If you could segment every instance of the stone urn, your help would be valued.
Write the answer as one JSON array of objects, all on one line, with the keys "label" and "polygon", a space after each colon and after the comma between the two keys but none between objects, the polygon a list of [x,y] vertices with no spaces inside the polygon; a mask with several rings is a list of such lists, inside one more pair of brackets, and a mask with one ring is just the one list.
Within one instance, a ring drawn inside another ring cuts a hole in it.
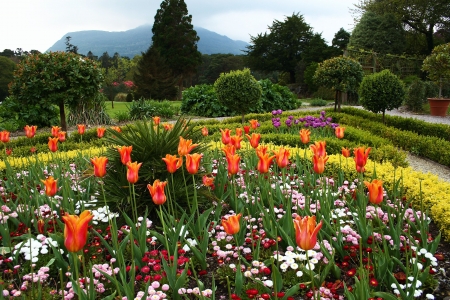
[{"label": "stone urn", "polygon": [[433,116],[440,116],[445,117],[447,114],[447,110],[449,106],[450,102],[450,98],[428,98],[428,101],[430,105],[430,114]]}]

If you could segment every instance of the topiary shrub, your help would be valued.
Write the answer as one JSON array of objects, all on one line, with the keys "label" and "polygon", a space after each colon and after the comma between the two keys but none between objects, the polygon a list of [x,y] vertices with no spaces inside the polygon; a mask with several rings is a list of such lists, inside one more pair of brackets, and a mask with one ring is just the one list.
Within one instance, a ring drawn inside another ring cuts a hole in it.
[{"label": "topiary shrub", "polygon": [[261,107],[256,106],[250,110],[252,112],[267,112],[271,111],[275,109],[288,110],[296,108],[296,97],[287,87],[272,83],[273,82],[268,79],[258,81],[261,87],[262,94],[261,95]]},{"label": "topiary shrub", "polygon": [[417,112],[422,110],[422,106],[426,100],[426,85],[424,82],[419,79],[415,81],[408,87],[405,102],[406,105],[409,110]]},{"label": "topiary shrub", "polygon": [[126,102],[132,102],[133,100],[133,94],[132,93],[128,93],[126,97]]},{"label": "topiary shrub", "polygon": [[185,114],[196,116],[211,117],[218,117],[229,116],[233,115],[232,111],[225,106],[220,103],[219,102],[213,85],[207,84],[202,84],[192,87],[188,88],[183,91],[182,97],[181,112]]},{"label": "topiary shrub", "polygon": [[383,71],[364,77],[359,89],[360,101],[361,105],[366,109],[375,113],[382,112],[383,114],[383,123],[385,123],[385,111],[397,108],[401,106],[405,98],[406,94],[403,82],[394,74],[387,70],[383,70]]},{"label": "topiary shrub", "polygon": [[242,70],[231,71],[228,73],[222,73],[214,84],[214,86],[219,103],[227,107],[231,110],[242,115],[242,122],[244,124],[245,114],[251,111],[252,108],[260,106],[260,101],[262,90],[256,79],[250,74],[250,69],[246,69]]}]

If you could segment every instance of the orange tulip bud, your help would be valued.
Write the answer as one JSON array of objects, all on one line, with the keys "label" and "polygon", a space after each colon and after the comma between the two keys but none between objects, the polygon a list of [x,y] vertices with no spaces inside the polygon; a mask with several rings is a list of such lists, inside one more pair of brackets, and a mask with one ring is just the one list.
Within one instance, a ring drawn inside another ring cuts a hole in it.
[{"label": "orange tulip bud", "polygon": [[131,161],[131,156],[132,146],[123,146],[118,148],[118,151],[120,154],[122,164],[126,165],[127,163]]},{"label": "orange tulip bud", "polygon": [[166,154],[166,157],[161,159],[166,163],[167,171],[172,174],[174,173],[182,166],[183,160],[181,157],[178,157],[175,155]]},{"label": "orange tulip bud", "polygon": [[94,176],[101,178],[105,176],[106,174],[106,165],[108,161],[108,158],[106,157],[96,157],[91,159],[91,163],[93,164],[94,168]]},{"label": "orange tulip bud", "polygon": [[314,155],[317,156],[324,157],[327,155],[326,150],[326,142],[324,141],[318,141],[314,143],[316,144],[310,145],[310,149],[312,150]]},{"label": "orange tulip bud", "polygon": [[193,154],[187,154],[186,157],[186,168],[189,174],[195,174],[197,173],[200,166],[200,161],[202,157],[202,154],[195,153]]},{"label": "orange tulip bud", "polygon": [[156,116],[152,118],[153,120],[154,125],[159,125],[160,124],[160,120],[161,120],[159,116]]},{"label": "orange tulip bud", "polygon": [[350,150],[348,148],[344,148],[344,146],[341,151],[343,156],[347,158],[350,157]]},{"label": "orange tulip bud", "polygon": [[52,126],[51,131],[52,136],[54,137],[58,137],[58,132],[59,132],[61,128],[58,126]]},{"label": "orange tulip bud", "polygon": [[65,240],[64,244],[69,252],[75,253],[83,249],[87,241],[88,225],[91,220],[92,220],[93,216],[89,211],[85,210],[79,216],[67,214],[61,218],[65,224],[64,234]]},{"label": "orange tulip bud", "polygon": [[237,150],[241,149],[241,142],[243,138],[242,137],[238,135],[235,135],[230,137],[231,142],[231,146],[232,144]]},{"label": "orange tulip bud", "polygon": [[249,121],[251,125],[251,128],[254,130],[256,130],[259,125],[258,121],[254,119],[253,119]]},{"label": "orange tulip bud", "polygon": [[112,126],[111,129],[115,130],[115,131],[120,133],[121,132],[122,132],[121,128],[118,126]]},{"label": "orange tulip bud", "polygon": [[45,194],[50,197],[53,197],[56,193],[58,188],[57,187],[57,180],[56,180],[51,176],[50,176],[45,180],[40,180],[44,183],[45,187]]},{"label": "orange tulip bud", "polygon": [[236,128],[235,132],[236,130],[236,135],[240,137],[241,135],[242,137],[242,132],[243,132],[242,128]]},{"label": "orange tulip bud", "polygon": [[138,174],[139,168],[141,167],[142,163],[132,162],[128,162],[126,165],[128,169],[127,170],[127,179],[131,184],[135,184],[138,180],[139,179]]},{"label": "orange tulip bud", "polygon": [[216,178],[212,177],[209,177],[205,175],[202,178],[202,180],[203,184],[207,187],[213,187],[214,185],[214,179]]},{"label": "orange tulip bud", "polygon": [[362,173],[365,171],[365,166],[367,162],[368,156],[371,150],[371,148],[370,147],[366,149],[364,148],[366,147],[359,147],[354,149],[354,159],[356,167],[357,172]]},{"label": "orange tulip bud", "polygon": [[298,215],[294,220],[294,226],[296,234],[296,242],[298,246],[305,251],[310,250],[314,248],[317,242],[317,235],[322,226],[322,220],[316,227],[316,217],[314,216],[311,217],[307,216],[302,218]]},{"label": "orange tulip bud", "polygon": [[82,135],[85,133],[85,128],[87,127],[83,124],[79,124],[77,125],[78,131],[78,132],[81,136]]},{"label": "orange tulip bud", "polygon": [[52,152],[56,152],[58,149],[58,137],[53,138],[49,137],[48,146],[50,151]]},{"label": "orange tulip bud", "polygon": [[204,136],[208,136],[208,131],[207,127],[203,127],[201,131],[202,135]]},{"label": "orange tulip bud", "polygon": [[289,150],[286,149],[282,147],[277,151],[274,150],[273,152],[275,155],[277,165],[281,168],[285,168],[289,163],[289,158],[290,154]]},{"label": "orange tulip bud", "polygon": [[10,139],[10,132],[5,130],[0,132],[0,141],[4,143],[8,143]]},{"label": "orange tulip bud", "polygon": [[220,129],[220,130],[222,134],[221,139],[223,144],[226,145],[230,144],[231,142],[230,130],[229,129],[225,129],[225,130]]},{"label": "orange tulip bud", "polygon": [[190,153],[198,144],[192,144],[192,140],[187,140],[180,136],[179,139],[180,137],[178,148],[178,153],[180,156],[184,156]]},{"label": "orange tulip bud", "polygon": [[383,195],[384,197],[383,190],[383,181],[375,179],[371,182],[372,183],[365,181],[364,182],[369,191],[369,202],[373,204],[378,205],[383,201]]},{"label": "orange tulip bud", "polygon": [[59,142],[64,142],[66,139],[66,132],[64,131],[59,131],[58,134],[58,138]]},{"label": "orange tulip bud", "polygon": [[239,168],[240,156],[237,154],[231,155],[231,154],[226,156],[227,161],[228,165],[228,174],[231,175],[237,174],[239,172]]},{"label": "orange tulip bud", "polygon": [[221,224],[224,228],[224,230],[227,234],[232,235],[238,233],[240,230],[240,220],[242,215],[240,214],[232,216],[230,216],[227,220],[223,219],[222,218]]},{"label": "orange tulip bud", "polygon": [[344,136],[345,127],[336,127],[335,130],[335,135],[338,139],[342,139]]},{"label": "orange tulip bud", "polygon": [[325,164],[328,159],[328,157],[323,157],[315,155],[313,157],[313,168],[315,173],[317,174],[321,174],[324,172],[325,168]]},{"label": "orange tulip bud", "polygon": [[311,133],[309,129],[301,129],[299,133],[300,134],[301,142],[304,144],[306,144],[310,142],[310,135]]},{"label": "orange tulip bud", "polygon": [[247,134],[245,135],[249,141],[251,146],[251,147],[256,149],[258,147],[261,136],[259,133],[252,133],[251,137],[249,134]]},{"label": "orange tulip bud", "polygon": [[153,201],[155,205],[161,205],[165,203],[166,201],[166,196],[164,190],[167,183],[167,181],[162,182],[161,183],[159,179],[156,179],[153,184],[153,185],[148,184],[147,187],[149,191]]},{"label": "orange tulip bud", "polygon": [[26,138],[33,138],[35,135],[37,128],[37,126],[32,126],[26,125],[24,128],[26,136],[28,137]]},{"label": "orange tulip bud", "polygon": [[97,130],[97,136],[98,138],[102,138],[103,137],[106,130],[106,128],[102,127],[98,127]]}]

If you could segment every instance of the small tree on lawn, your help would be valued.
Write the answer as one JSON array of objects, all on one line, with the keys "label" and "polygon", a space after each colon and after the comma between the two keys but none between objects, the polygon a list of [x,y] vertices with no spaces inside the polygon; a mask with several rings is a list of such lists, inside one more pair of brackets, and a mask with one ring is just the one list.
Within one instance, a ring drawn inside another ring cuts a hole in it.
[{"label": "small tree on lawn", "polygon": [[231,71],[228,73],[222,73],[216,81],[214,85],[219,102],[233,111],[242,114],[242,123],[244,123],[246,113],[250,112],[251,108],[260,105],[260,100],[262,92],[262,88],[255,78],[250,73],[250,69],[241,70]]},{"label": "small tree on lawn", "polygon": [[348,57],[339,56],[326,60],[319,64],[313,78],[317,85],[329,88],[335,91],[335,112],[337,106],[340,113],[342,93],[349,92],[356,92],[361,82],[364,75],[362,67],[358,61]]},{"label": "small tree on lawn", "polygon": [[73,53],[59,52],[52,52],[48,53],[40,53],[28,56],[19,63],[14,74],[14,79],[10,86],[10,93],[20,102],[24,105],[32,105],[41,104],[45,106],[52,104],[59,106],[61,124],[62,130],[67,130],[65,111],[65,105],[71,107],[75,107],[79,100],[86,100],[96,95],[99,91],[101,83],[103,79],[100,69],[95,62],[89,59],[85,58]]},{"label": "small tree on lawn", "polygon": [[430,55],[426,57],[423,63],[422,69],[428,73],[428,77],[439,85],[439,98],[442,98],[442,93],[443,81],[446,79],[450,79],[450,43],[446,43],[435,47]]},{"label": "small tree on lawn", "polygon": [[382,112],[383,114],[383,123],[385,123],[385,111],[394,109],[400,107],[405,99],[406,95],[405,87],[403,81],[393,73],[386,69],[378,73],[372,74],[364,77],[359,89],[360,102],[364,108],[375,113]]}]

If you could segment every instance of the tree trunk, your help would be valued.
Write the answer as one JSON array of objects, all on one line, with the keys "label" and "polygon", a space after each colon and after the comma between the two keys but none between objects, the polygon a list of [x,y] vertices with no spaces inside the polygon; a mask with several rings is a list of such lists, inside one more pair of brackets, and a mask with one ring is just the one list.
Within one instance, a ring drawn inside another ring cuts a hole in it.
[{"label": "tree trunk", "polygon": [[432,51],[434,47],[434,35],[433,31],[434,27],[434,24],[430,24],[429,27],[428,31],[425,33],[427,45],[427,49],[428,55],[431,54]]},{"label": "tree trunk", "polygon": [[336,112],[337,107],[338,95],[338,91],[336,91],[335,94],[335,102],[334,111]]},{"label": "tree trunk", "polygon": [[62,130],[63,131],[67,131],[67,126],[65,114],[64,100],[61,100],[59,104],[60,118],[60,122]]},{"label": "tree trunk", "polygon": [[294,83],[296,82],[295,75],[295,71],[289,71],[290,79],[290,83]]},{"label": "tree trunk", "polygon": [[340,91],[337,92],[338,96],[338,111],[340,114],[341,110],[341,106],[342,96],[342,92]]},{"label": "tree trunk", "polygon": [[384,125],[386,125],[385,120],[385,112],[383,109],[382,120]]},{"label": "tree trunk", "polygon": [[242,118],[241,121],[243,125],[245,121],[245,114],[242,114]]}]

